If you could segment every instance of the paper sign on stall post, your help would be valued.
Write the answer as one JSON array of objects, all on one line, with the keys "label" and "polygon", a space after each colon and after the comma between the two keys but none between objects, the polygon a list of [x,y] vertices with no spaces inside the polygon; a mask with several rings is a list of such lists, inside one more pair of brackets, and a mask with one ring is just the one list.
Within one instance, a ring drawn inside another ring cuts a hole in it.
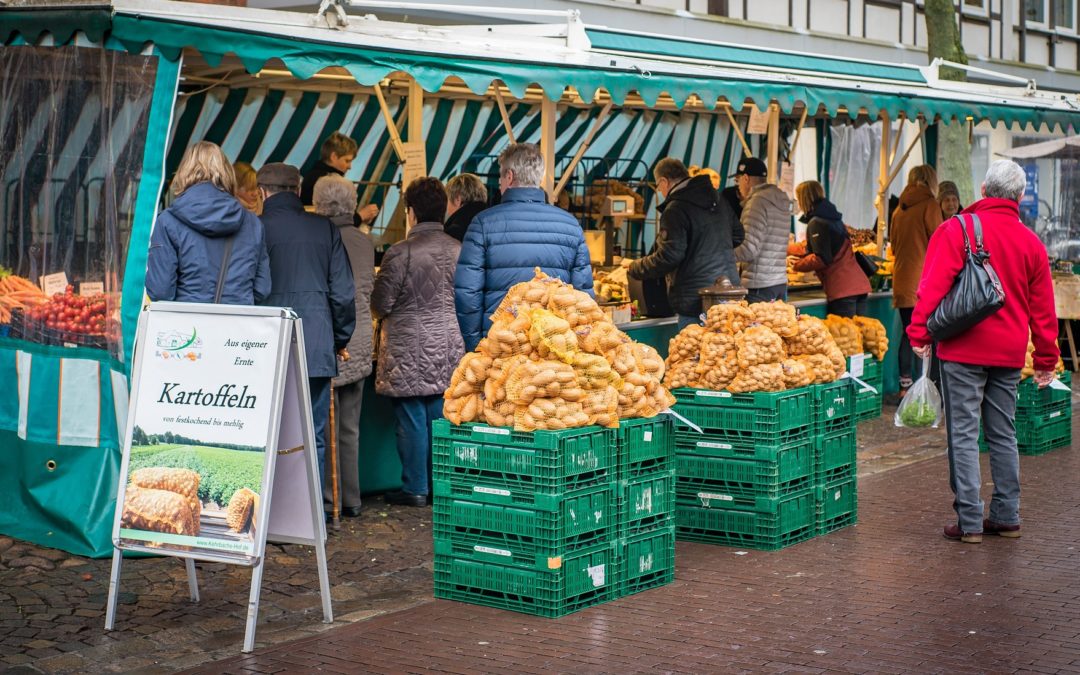
[{"label": "paper sign on stall post", "polygon": [[748,107],[750,115],[746,134],[768,134],[769,116],[768,111],[760,111],[755,105],[751,104]]},{"label": "paper sign on stall post", "polygon": [[39,277],[39,285],[47,297],[51,297],[57,293],[61,294],[65,293],[68,285],[68,279],[65,272],[58,272],[53,274]]},{"label": "paper sign on stall post", "polygon": [[89,296],[104,294],[104,282],[82,282],[79,286],[79,294],[82,296]]}]

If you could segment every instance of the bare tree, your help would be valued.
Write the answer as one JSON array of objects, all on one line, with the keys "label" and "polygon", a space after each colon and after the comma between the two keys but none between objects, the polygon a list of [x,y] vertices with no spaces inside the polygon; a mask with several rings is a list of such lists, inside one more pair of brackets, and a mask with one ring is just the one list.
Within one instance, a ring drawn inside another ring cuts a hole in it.
[{"label": "bare tree", "polygon": [[[943,119],[939,125],[937,171],[940,179],[956,182],[963,203],[967,203],[975,195],[972,183],[971,168],[971,153],[967,120],[963,118],[951,120]],[[968,61],[961,41],[956,19],[953,0],[925,0],[925,17],[928,41],[928,57],[931,63],[936,57],[966,65]],[[967,75],[961,70],[944,67],[940,69],[941,80],[965,81]]]}]

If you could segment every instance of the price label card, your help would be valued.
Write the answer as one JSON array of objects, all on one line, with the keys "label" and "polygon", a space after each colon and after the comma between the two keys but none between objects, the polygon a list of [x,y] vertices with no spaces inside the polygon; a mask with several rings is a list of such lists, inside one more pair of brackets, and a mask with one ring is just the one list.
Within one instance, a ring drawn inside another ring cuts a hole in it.
[{"label": "price label card", "polygon": [[749,108],[750,116],[746,134],[768,134],[769,116],[768,111],[759,111],[756,106],[751,105]]},{"label": "price label card", "polygon": [[865,354],[857,354],[850,357],[851,362],[849,371],[852,376],[856,378],[861,378],[864,373],[864,366]]},{"label": "price label card", "polygon": [[104,282],[84,282],[79,285],[79,294],[83,296],[90,296],[102,294],[104,293]]},{"label": "price label card", "polygon": [[794,199],[794,167],[790,164],[786,162],[782,163],[779,187],[791,198]]},{"label": "price label card", "polygon": [[64,271],[52,274],[43,276],[39,278],[39,284],[46,296],[50,297],[57,293],[64,293],[68,285],[68,280]]}]

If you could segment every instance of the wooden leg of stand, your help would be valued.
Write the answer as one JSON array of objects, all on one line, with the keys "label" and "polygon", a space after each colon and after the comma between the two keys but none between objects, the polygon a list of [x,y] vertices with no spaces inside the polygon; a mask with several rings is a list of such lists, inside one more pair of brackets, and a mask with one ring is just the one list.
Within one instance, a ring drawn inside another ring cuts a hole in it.
[{"label": "wooden leg of stand", "polygon": [[1072,370],[1075,372],[1080,372],[1080,361],[1078,361],[1078,356],[1077,349],[1072,327],[1072,319],[1064,319],[1066,338],[1070,351]]},{"label": "wooden leg of stand", "polygon": [[341,510],[339,489],[338,450],[337,445],[335,399],[333,387],[331,387],[330,400],[330,408],[328,424],[328,448],[330,456],[330,477],[332,489],[332,525],[334,529],[340,528],[340,518]]}]

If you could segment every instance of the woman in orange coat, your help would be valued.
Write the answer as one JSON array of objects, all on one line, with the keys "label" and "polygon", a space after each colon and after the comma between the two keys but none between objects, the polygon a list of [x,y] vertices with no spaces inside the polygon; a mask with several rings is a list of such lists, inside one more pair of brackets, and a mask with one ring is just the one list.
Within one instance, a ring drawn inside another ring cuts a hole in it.
[{"label": "woman in orange coat", "polygon": [[889,236],[895,260],[893,271],[893,306],[898,309],[904,329],[898,353],[901,394],[905,393],[913,382],[913,353],[905,331],[911,322],[913,308],[916,303],[918,285],[921,277],[929,240],[943,219],[941,208],[936,198],[938,183],[935,169],[928,165],[920,165],[910,171],[907,178],[907,184],[900,197],[899,204],[892,215]]}]

